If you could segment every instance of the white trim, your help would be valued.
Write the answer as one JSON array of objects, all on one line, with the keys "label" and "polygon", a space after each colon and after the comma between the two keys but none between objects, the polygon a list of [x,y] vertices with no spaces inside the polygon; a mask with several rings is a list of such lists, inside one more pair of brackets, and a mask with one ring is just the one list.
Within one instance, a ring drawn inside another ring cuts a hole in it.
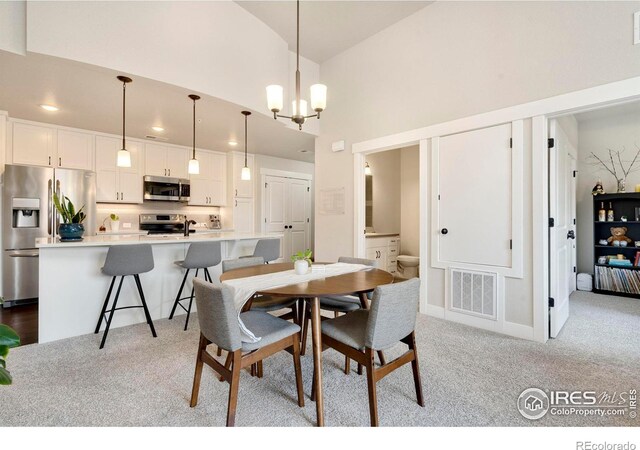
[{"label": "white trim", "polygon": [[[523,119],[511,122],[511,135],[512,141],[511,158],[511,233],[512,245],[510,266],[490,266],[482,264],[465,263],[440,260],[439,248],[437,244],[432,245],[431,264],[433,268],[447,269],[453,266],[470,270],[475,270],[495,272],[508,277],[522,279],[524,275],[524,264],[523,260],[524,250],[524,169],[523,161],[524,145],[524,126]],[[431,139],[432,143],[431,174],[432,179],[431,204],[431,235],[436,243],[438,239],[439,221],[439,142],[440,136]]]},{"label": "white trim", "polygon": [[262,167],[260,170],[260,174],[263,175],[277,176],[287,178],[292,178],[299,179],[308,180],[310,181],[314,179],[312,174],[287,171]]},{"label": "white trim", "polygon": [[435,305],[427,304],[424,310],[424,314],[441,319],[445,319],[445,311],[444,307],[439,306]]},{"label": "white trim", "polygon": [[514,337],[529,340],[534,340],[534,327],[520,324],[512,322],[505,321],[503,324],[502,333]]},{"label": "white trim", "polygon": [[364,172],[365,154],[354,154],[353,157],[354,164],[353,168],[354,174],[354,234],[353,251],[354,257],[360,257],[364,258],[366,253],[366,245],[364,233],[366,226],[365,195],[365,176]]},{"label": "white trim", "polygon": [[496,124],[525,119],[540,115],[563,114],[602,107],[621,101],[631,101],[640,99],[640,76],[628,79],[530,102],[493,111],[407,131],[356,143],[352,145],[352,153],[381,151],[415,144],[419,140],[487,127]]},{"label": "white trim", "polygon": [[[419,144],[419,239],[420,277],[421,282],[420,291],[420,312],[427,312],[429,308],[428,301],[428,291],[427,276],[429,269],[428,259],[429,251],[429,239],[428,214],[427,200],[430,194],[428,182],[428,173],[429,169],[428,162],[429,140],[421,140]],[[397,250],[400,254],[401,249]]]}]

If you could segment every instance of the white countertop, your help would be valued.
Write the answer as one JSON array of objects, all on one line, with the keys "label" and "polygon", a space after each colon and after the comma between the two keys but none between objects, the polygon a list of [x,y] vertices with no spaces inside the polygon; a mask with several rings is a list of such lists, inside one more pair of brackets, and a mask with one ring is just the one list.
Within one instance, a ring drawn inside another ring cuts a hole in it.
[{"label": "white countertop", "polygon": [[228,241],[262,239],[279,239],[283,237],[283,234],[244,233],[217,231],[198,231],[186,237],[181,234],[173,235],[108,235],[102,234],[94,236],[85,236],[82,241],[62,242],[57,238],[40,238],[36,239],[36,248],[90,247],[110,246],[117,245],[146,244],[159,245],[165,244],[186,243],[213,241]]}]

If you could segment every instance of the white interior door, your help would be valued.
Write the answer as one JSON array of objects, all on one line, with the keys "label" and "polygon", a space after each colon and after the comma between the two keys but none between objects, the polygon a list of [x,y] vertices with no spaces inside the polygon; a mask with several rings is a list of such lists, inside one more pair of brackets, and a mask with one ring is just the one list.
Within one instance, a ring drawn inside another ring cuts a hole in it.
[{"label": "white interior door", "polygon": [[437,144],[438,172],[438,257],[441,262],[476,264],[511,268],[512,210],[512,152],[510,143],[513,126],[509,123],[488,128],[438,138]]},{"label": "white interior door", "polygon": [[570,142],[568,137],[556,120],[551,120],[549,124],[550,138],[554,139],[554,146],[550,149],[549,160],[549,217],[553,219],[553,225],[549,229],[550,260],[549,265],[550,298],[549,317],[549,335],[552,339],[557,336],[569,317],[569,296],[575,288],[575,274],[574,270],[575,256],[575,178],[576,150]]},{"label": "white interior door", "polygon": [[310,248],[310,207],[311,203],[310,180],[273,176],[269,175],[265,177],[263,196],[265,203],[264,232],[269,233],[283,233],[281,255],[286,261],[292,254]]},{"label": "white interior door", "polygon": [[309,243],[310,197],[309,193],[310,189],[308,180],[289,178],[287,187],[288,197],[288,228],[290,245],[289,249],[291,254],[303,251],[309,248]]}]

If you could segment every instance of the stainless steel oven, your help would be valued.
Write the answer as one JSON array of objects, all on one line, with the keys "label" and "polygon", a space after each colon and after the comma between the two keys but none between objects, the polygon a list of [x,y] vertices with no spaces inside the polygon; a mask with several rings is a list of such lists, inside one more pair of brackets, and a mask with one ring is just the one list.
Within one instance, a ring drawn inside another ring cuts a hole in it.
[{"label": "stainless steel oven", "polygon": [[160,201],[183,202],[188,202],[190,198],[190,183],[188,179],[152,176],[146,176],[143,178],[144,190],[144,201]]}]

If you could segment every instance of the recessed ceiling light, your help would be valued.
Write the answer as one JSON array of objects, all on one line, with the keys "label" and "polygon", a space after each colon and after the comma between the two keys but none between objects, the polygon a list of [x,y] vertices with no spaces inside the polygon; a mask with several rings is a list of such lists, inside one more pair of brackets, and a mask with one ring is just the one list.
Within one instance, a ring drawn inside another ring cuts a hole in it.
[{"label": "recessed ceiling light", "polygon": [[159,126],[152,126],[151,129],[157,132],[163,132],[164,130],[164,128]]},{"label": "recessed ceiling light", "polygon": [[54,112],[59,110],[59,108],[55,106],[51,105],[41,104],[40,107],[45,110],[50,112]]},{"label": "recessed ceiling light", "polygon": [[228,144],[231,146],[237,146],[238,144],[238,142],[233,140],[229,140],[231,141],[228,141]]}]

